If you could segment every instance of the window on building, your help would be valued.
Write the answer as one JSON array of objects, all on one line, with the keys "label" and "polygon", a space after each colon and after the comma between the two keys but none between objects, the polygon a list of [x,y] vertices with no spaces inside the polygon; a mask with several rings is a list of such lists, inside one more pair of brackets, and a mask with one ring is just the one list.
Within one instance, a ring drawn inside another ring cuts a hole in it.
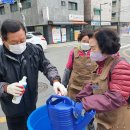
[{"label": "window on building", "polygon": [[115,7],[117,2],[116,0],[114,1],[112,1],[112,6]]},{"label": "window on building", "polygon": [[24,9],[32,8],[31,7],[31,0],[21,0],[23,10]]},{"label": "window on building", "polygon": [[115,18],[116,17],[116,13],[114,11],[112,14],[112,18]]},{"label": "window on building", "polygon": [[5,11],[4,6],[0,6],[0,15],[4,15],[5,13]]},{"label": "window on building", "polygon": [[66,5],[65,1],[61,1],[61,6],[66,6]]},{"label": "window on building", "polygon": [[101,14],[101,10],[97,8],[94,8],[94,15],[100,15]]},{"label": "window on building", "polygon": [[77,3],[73,2],[68,2],[68,9],[71,10],[78,10],[78,6]]},{"label": "window on building", "polygon": [[11,12],[15,12],[18,11],[18,6],[16,1],[14,4],[10,4],[10,8]]}]

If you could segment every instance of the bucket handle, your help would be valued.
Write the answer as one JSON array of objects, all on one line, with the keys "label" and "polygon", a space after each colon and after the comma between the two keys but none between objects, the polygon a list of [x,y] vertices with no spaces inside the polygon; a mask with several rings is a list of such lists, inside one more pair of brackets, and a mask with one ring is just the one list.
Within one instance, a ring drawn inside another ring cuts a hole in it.
[{"label": "bucket handle", "polygon": [[65,96],[53,95],[51,96],[50,96],[48,100],[47,99],[46,104],[50,104],[54,101],[52,100],[53,98],[60,99],[62,101],[64,101],[68,104],[72,105],[72,101],[69,97]]}]

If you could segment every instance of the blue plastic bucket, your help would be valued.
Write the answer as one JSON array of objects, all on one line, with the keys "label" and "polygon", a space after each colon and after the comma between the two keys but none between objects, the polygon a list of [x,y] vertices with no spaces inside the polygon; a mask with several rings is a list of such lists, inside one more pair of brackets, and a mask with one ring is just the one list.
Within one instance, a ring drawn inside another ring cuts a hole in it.
[{"label": "blue plastic bucket", "polygon": [[32,112],[27,121],[27,124],[28,130],[51,130],[51,127],[49,119],[47,110],[47,106],[45,105],[41,107],[36,109],[36,110]]},{"label": "blue plastic bucket", "polygon": [[[49,119],[47,107],[46,105],[43,106],[38,108],[32,112],[28,118],[27,123],[28,130],[52,130],[51,128],[51,124]],[[90,111],[92,112],[88,113],[88,122],[90,122],[90,120],[93,116],[94,118],[95,113],[94,111]],[[86,130],[86,128],[85,128],[81,130]],[[81,127],[77,128],[80,129],[80,128]]]},{"label": "blue plastic bucket", "polygon": [[[78,119],[79,120],[73,119],[72,121],[68,122],[70,118],[73,118],[70,116],[71,114],[70,112],[68,113],[68,109],[65,108],[67,107],[68,106],[64,107],[65,101],[61,106],[60,103],[62,103],[58,101],[63,101],[61,99],[67,98],[63,97],[60,97],[60,100],[58,99],[54,100],[55,101],[50,100],[48,101],[52,101],[53,103],[53,105],[51,104],[50,104],[51,102],[50,103],[41,107],[38,108],[32,112],[28,118],[27,123],[28,130],[62,130],[61,128],[63,127],[59,127],[59,123],[65,127],[66,127],[64,130],[66,130],[66,129],[67,128],[67,130],[79,130],[83,129],[81,130],[86,130],[85,126],[87,126],[94,117],[94,116],[96,113],[95,109],[88,112],[86,112],[84,116]],[[50,118],[49,119],[48,111],[50,107],[50,113],[49,114],[53,117],[54,117],[56,118],[54,119]],[[69,114],[69,117],[67,118],[66,119],[65,115],[64,110],[66,110],[67,110],[67,112],[65,111],[67,115],[68,114]],[[58,104],[59,103],[60,107],[56,107],[56,104],[55,106],[54,103]],[[58,97],[56,96],[52,96],[48,99],[52,99],[54,97]],[[63,108],[62,112],[61,114],[60,110],[62,107],[66,109],[64,109]],[[69,127],[68,126],[73,122],[73,126]],[[57,114],[59,118],[60,116],[60,120],[58,119],[57,118],[56,120],[57,116]],[[54,106],[52,107],[48,105],[50,105]],[[57,123],[53,125],[54,122]],[[73,107],[73,106],[74,105],[70,106]],[[59,111],[56,111],[58,110],[59,108]],[[52,115],[56,115],[56,116],[54,116]],[[65,120],[63,120],[64,119],[65,117]],[[65,100],[67,101],[69,100]],[[56,108],[56,110],[54,109]],[[70,110],[72,110],[71,108]],[[52,123],[51,121],[52,119]],[[62,119],[63,121],[62,123]],[[51,128],[52,127],[54,128]]]}]

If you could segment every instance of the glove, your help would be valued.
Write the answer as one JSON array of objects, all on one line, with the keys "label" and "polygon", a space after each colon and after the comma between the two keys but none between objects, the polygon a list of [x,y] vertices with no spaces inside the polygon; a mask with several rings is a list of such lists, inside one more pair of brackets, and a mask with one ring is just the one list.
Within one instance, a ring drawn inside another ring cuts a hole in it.
[{"label": "glove", "polygon": [[75,118],[79,119],[80,117],[84,115],[85,111],[83,107],[83,106],[82,102],[76,102],[73,108],[73,114]]},{"label": "glove", "polygon": [[54,82],[53,84],[53,88],[56,94],[64,96],[67,95],[67,89],[63,86],[65,85],[63,85],[59,82]]},{"label": "glove", "polygon": [[11,83],[13,84],[9,84],[7,87],[7,93],[12,95],[15,96],[20,96],[24,93],[25,89],[23,85],[22,87],[21,84],[17,83]]}]

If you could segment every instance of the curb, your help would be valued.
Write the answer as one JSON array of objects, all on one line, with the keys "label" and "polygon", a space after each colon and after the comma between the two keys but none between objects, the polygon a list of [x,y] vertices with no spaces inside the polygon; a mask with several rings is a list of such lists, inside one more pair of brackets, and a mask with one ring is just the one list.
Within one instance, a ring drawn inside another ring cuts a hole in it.
[{"label": "curb", "polygon": [[47,45],[48,48],[56,48],[69,46],[74,46],[78,44],[78,42],[76,41],[74,42],[69,42],[63,43],[51,44]]}]

